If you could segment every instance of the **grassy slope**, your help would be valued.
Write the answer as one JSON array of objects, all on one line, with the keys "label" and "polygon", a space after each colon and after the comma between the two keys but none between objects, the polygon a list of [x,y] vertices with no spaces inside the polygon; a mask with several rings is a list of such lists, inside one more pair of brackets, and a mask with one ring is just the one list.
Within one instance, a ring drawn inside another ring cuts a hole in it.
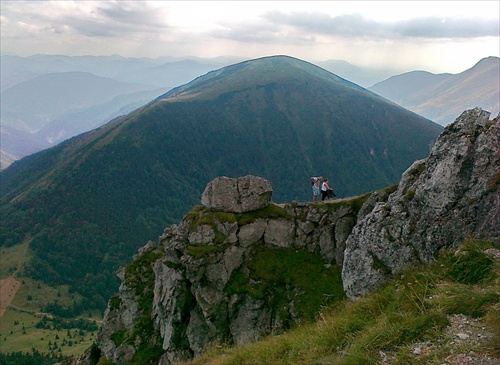
[{"label": "grassy slope", "polygon": [[[382,357],[394,364],[443,364],[451,354],[463,354],[472,350],[477,354],[500,357],[500,307],[499,300],[500,278],[500,263],[492,260],[481,251],[490,244],[467,241],[457,253],[445,252],[435,264],[414,269],[399,275],[391,282],[374,293],[355,302],[344,301],[324,309],[319,315],[316,322],[299,326],[285,334],[268,338],[256,343],[239,347],[228,347],[215,346],[207,351],[203,357],[194,360],[191,364],[358,364],[382,364]],[[462,314],[475,319],[494,332],[492,340],[480,346],[473,343],[461,344],[444,335],[444,330],[450,323],[450,315]],[[418,354],[414,353],[416,347],[426,350]]]},{"label": "grassy slope", "polygon": [[[61,286],[51,287],[42,282],[33,280],[26,276],[24,271],[26,262],[30,259],[32,254],[28,248],[28,242],[26,241],[22,244],[7,248],[2,246],[1,251],[0,280],[12,277],[21,282],[21,286],[17,292],[11,304],[0,319],[0,353],[20,352],[29,353],[34,349],[44,353],[51,353],[55,355],[71,356],[80,354],[91,345],[96,333],[94,330],[82,330],[78,327],[66,328],[55,328],[54,321],[47,321],[51,328],[37,328],[36,326],[46,315],[43,311],[48,304],[56,301],[63,306],[70,306],[76,301],[80,301],[81,297],[74,293],[70,293],[68,286]],[[92,319],[86,316],[85,320],[97,321],[99,313],[92,313]],[[58,347],[53,347],[56,341]],[[55,318],[49,314],[49,318]]]}]

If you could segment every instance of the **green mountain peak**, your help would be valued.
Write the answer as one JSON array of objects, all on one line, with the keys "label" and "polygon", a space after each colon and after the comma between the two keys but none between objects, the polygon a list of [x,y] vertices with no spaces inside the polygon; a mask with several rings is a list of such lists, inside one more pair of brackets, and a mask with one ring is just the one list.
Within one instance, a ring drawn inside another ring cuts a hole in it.
[{"label": "green mountain peak", "polygon": [[309,63],[286,56],[274,56],[240,63],[211,72],[169,92],[145,106],[104,126],[66,141],[52,148],[24,158],[0,173],[2,181],[0,216],[2,245],[17,245],[29,236],[34,257],[29,266],[30,276],[55,284],[67,284],[90,300],[84,305],[104,308],[107,299],[118,285],[114,270],[128,261],[140,246],[156,237],[168,225],[179,222],[199,201],[202,192],[208,182],[219,176],[235,177],[249,175],[261,176],[272,183],[274,202],[307,201],[311,199],[310,176],[321,175],[328,178],[339,197],[354,196],[396,183],[403,172],[415,161],[428,155],[430,147],[441,131],[441,127],[362,88]]},{"label": "green mountain peak", "polygon": [[210,72],[200,77],[185,85],[176,88],[159,97],[158,99],[171,102],[178,101],[209,99],[213,99],[227,92],[242,91],[250,88],[259,87],[276,83],[298,83],[311,82],[311,79],[320,80],[327,82],[333,82],[344,87],[359,88],[353,84],[319,67],[302,60],[287,56],[270,56],[243,62]]}]

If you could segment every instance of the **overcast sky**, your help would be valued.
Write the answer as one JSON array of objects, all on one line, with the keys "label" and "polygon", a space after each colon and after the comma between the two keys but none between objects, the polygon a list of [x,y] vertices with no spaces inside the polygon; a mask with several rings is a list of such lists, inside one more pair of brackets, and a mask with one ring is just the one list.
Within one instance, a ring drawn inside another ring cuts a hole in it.
[{"label": "overcast sky", "polygon": [[500,56],[500,1],[318,1],[200,1],[35,1],[1,0],[1,54],[26,56],[36,54],[91,55],[109,55],[116,54],[127,57],[195,56],[200,57],[237,56],[250,59],[269,55],[284,54],[312,62],[328,60],[344,60],[360,66],[386,67],[408,70],[420,69],[436,73],[443,72],[458,73],[471,67],[483,57]]}]

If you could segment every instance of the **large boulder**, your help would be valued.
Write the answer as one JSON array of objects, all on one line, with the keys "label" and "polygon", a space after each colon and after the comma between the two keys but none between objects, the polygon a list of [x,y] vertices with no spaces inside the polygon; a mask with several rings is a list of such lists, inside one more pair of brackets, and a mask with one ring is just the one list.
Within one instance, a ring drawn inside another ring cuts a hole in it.
[{"label": "large boulder", "polygon": [[202,195],[201,203],[206,207],[215,211],[221,211],[235,213],[241,213],[255,210],[265,208],[271,200],[273,190],[269,182],[261,177],[250,175],[237,178],[219,177],[208,183]]},{"label": "large boulder", "polygon": [[342,272],[344,290],[351,300],[369,293],[389,279],[392,275],[417,262],[429,263],[435,259],[441,250],[455,248],[468,237],[473,237],[500,242],[500,124],[497,117],[493,122],[485,122],[490,114],[478,108],[465,112],[443,131],[427,159],[417,161],[404,173],[396,191],[376,203],[366,202],[373,208],[360,219],[347,239]]}]

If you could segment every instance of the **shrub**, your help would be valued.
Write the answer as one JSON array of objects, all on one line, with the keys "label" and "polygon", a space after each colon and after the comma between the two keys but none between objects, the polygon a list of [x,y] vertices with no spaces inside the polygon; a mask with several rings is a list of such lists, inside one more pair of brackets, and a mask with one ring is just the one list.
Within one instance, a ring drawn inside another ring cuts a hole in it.
[{"label": "shrub", "polygon": [[280,218],[291,219],[291,217],[285,210],[285,209],[276,204],[270,203],[264,208],[257,210],[249,212],[242,213],[237,215],[237,221],[239,226],[241,226],[252,223],[261,218],[264,219],[275,219]]},{"label": "shrub", "polygon": [[109,305],[110,309],[115,310],[119,309],[122,301],[121,302],[121,298],[117,295],[115,295],[109,299]]},{"label": "shrub", "polygon": [[[340,268],[334,265],[327,268],[319,256],[303,250],[280,249],[274,248],[260,248],[247,264],[248,276],[239,270],[233,274],[225,290],[231,294],[237,293],[241,294],[246,293],[257,299],[265,299],[274,308],[288,308],[290,299],[294,300],[295,309],[302,319],[312,319],[322,306],[344,298],[340,272]],[[287,322],[287,314],[283,313],[282,319]]]},{"label": "shrub", "polygon": [[445,261],[448,268],[447,274],[450,279],[456,282],[464,284],[475,284],[492,277],[493,260],[483,253],[483,252],[466,247],[458,251],[454,255],[448,254]]},{"label": "shrub", "polygon": [[186,251],[188,254],[196,259],[201,259],[209,256],[212,254],[219,253],[224,251],[224,248],[223,248],[219,246],[209,245],[199,246],[189,245],[186,247]]},{"label": "shrub", "polygon": [[114,333],[110,336],[111,339],[114,343],[116,347],[118,347],[128,339],[129,335],[128,331],[125,329],[122,330]]}]

